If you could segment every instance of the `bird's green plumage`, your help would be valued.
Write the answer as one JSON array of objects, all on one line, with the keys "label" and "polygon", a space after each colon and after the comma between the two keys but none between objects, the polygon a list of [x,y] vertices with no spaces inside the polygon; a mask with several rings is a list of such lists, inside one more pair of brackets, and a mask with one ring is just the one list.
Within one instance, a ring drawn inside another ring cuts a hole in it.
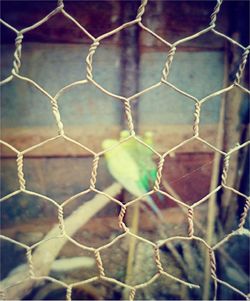
[{"label": "bird's green plumage", "polygon": [[[118,144],[118,145],[105,153],[105,156],[109,170],[112,176],[118,181],[133,195],[138,196],[143,194],[147,191],[141,191],[140,184],[140,172],[138,166],[130,154],[124,148],[123,144]],[[103,147],[105,150],[117,144],[119,141],[108,139],[103,142]]]},{"label": "bird's green plumage", "polygon": [[[156,178],[156,167],[152,159],[152,151],[132,137],[125,141],[122,140],[130,136],[129,131],[122,131],[120,134],[120,143],[116,140],[112,139],[108,139],[104,140],[102,146],[105,151],[113,146],[113,148],[104,153],[107,162],[108,168],[111,174],[116,180],[122,184],[124,188],[132,194],[137,197],[141,196],[151,190],[153,186],[154,182]],[[153,201],[153,200],[148,196],[145,198],[153,210],[157,213],[160,211]]]},{"label": "bird's green plumage", "polygon": [[[122,144],[124,149],[132,156],[139,166],[141,178],[141,183],[148,192],[152,188],[156,179],[157,173],[157,168],[152,158],[153,153],[152,150],[135,139],[135,138],[131,137],[126,141]],[[153,147],[153,136],[151,132],[146,132],[142,139],[139,137],[140,139],[151,147]],[[122,131],[120,134],[120,138],[121,140],[129,137],[129,131]]]}]

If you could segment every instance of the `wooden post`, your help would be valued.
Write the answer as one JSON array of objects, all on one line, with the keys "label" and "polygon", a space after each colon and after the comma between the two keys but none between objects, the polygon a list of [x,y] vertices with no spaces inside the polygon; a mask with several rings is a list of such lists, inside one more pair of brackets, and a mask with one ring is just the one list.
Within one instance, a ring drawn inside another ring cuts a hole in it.
[{"label": "wooden post", "polygon": [[[235,146],[236,143],[241,143],[242,131],[241,125],[242,121],[239,113],[241,109],[243,99],[241,91],[237,88],[235,88],[226,94],[226,101],[224,127],[224,139],[223,144],[226,151]],[[231,14],[230,20],[234,22],[230,22],[231,26],[229,35],[234,39],[239,41],[244,45],[248,45],[248,38],[246,35],[247,21],[248,17],[244,18],[244,14],[246,14],[248,3],[240,2],[229,7],[232,9],[228,12]],[[225,232],[231,231],[234,224],[238,208],[237,197],[230,190],[224,190],[221,197],[221,214],[220,216],[223,226]],[[241,61],[242,51],[236,46],[230,43],[229,44],[229,56],[230,60],[229,65],[229,80],[228,78],[229,85],[235,78],[235,74]],[[227,177],[227,185],[236,189],[240,188],[239,187],[238,173],[240,165],[239,158],[239,152],[235,152],[233,156],[230,159],[230,170]],[[244,82],[244,78],[242,78],[241,82]]]},{"label": "wooden post", "polygon": [[[32,258],[36,276],[47,276],[50,271],[51,265],[58,255],[60,251],[68,240],[68,238],[64,236],[62,238],[50,239],[58,236],[59,232],[58,225],[55,225],[44,238],[44,243],[39,245],[33,252]],[[106,206],[111,200],[101,194],[97,194],[95,197],[77,208],[70,216],[64,219],[64,224],[67,235],[71,237],[98,212]],[[5,293],[5,298],[8,300],[20,300],[25,297],[37,283],[34,279],[24,277],[29,273],[29,267],[26,263],[19,268],[16,273],[12,273],[0,282],[0,287],[9,288]],[[104,191],[107,194],[114,197],[120,193],[122,186],[118,183],[114,183]]]},{"label": "wooden post", "polygon": [[[140,61],[139,46],[139,26],[135,25],[125,29],[120,32],[121,49],[120,60],[120,94],[123,96],[128,97],[138,92],[139,86],[139,65]],[[135,18],[137,11],[139,3],[138,1],[121,1],[121,21],[122,23],[126,22]],[[138,100],[136,101],[132,101],[131,106],[134,126],[136,131],[138,127]],[[124,114],[122,117],[121,123],[123,127],[126,125],[126,118]]]},{"label": "wooden post", "polygon": [[[222,103],[218,134],[218,139],[217,146],[219,149],[223,148],[227,153],[237,142],[241,143],[241,119],[239,113],[242,101],[242,96],[240,91],[236,87],[228,93],[222,95]],[[223,233],[219,233],[219,237],[223,237],[227,233],[231,232],[234,224],[237,213],[238,204],[231,191],[225,189],[220,196],[220,208],[218,217],[223,226]],[[229,6],[229,11],[228,19],[231,21],[228,35],[234,39],[244,44],[249,44],[244,39],[245,28],[248,26],[243,22],[249,18],[244,18],[243,14],[248,10],[245,3],[235,3]],[[241,59],[242,51],[239,51],[239,47],[231,43],[227,43],[227,47],[225,49],[225,72],[224,86],[229,86],[234,80]],[[216,216],[216,197],[214,194],[209,200],[207,234],[207,243],[211,245],[213,242],[215,218]],[[227,177],[227,185],[231,187],[238,188],[237,182],[239,162],[238,161],[238,151],[230,159],[230,171]],[[210,261],[207,253],[206,255],[205,264],[205,272],[203,298],[205,300],[209,299],[210,291]],[[215,157],[211,185],[211,190],[215,188],[218,183],[219,161],[221,156],[216,152]]]},{"label": "wooden post", "polygon": [[[207,219],[206,240],[209,245],[213,245],[214,236],[215,220],[218,213],[216,199],[218,195],[214,194],[208,199],[208,210]],[[218,130],[216,140],[216,147],[220,150],[223,146],[224,125],[225,111],[225,106],[226,98],[224,93],[221,98],[220,115],[218,125]],[[205,256],[204,280],[203,300],[208,300],[210,293],[210,258],[209,254],[206,249]],[[213,168],[212,171],[210,187],[210,191],[213,191],[217,187],[219,179],[220,167],[221,154],[217,151],[214,156]],[[224,78],[223,87],[226,87],[228,82],[227,77],[228,71],[227,54],[225,49],[224,62]]]},{"label": "wooden post", "polygon": [[[128,97],[138,92],[139,84],[139,27],[135,25],[133,26],[121,31],[120,38],[121,44],[120,67],[120,94],[123,96]],[[137,11],[139,2],[135,1],[121,1],[121,22],[123,23],[135,18]],[[128,258],[127,261],[126,278],[125,282],[130,283],[133,278],[133,261],[135,256],[136,240],[134,237],[130,237],[129,244]],[[128,211],[127,221],[129,219],[132,232],[137,234],[139,223],[139,213],[140,205],[138,201],[134,206],[133,212]],[[132,117],[135,131],[138,129],[138,100],[131,102]],[[122,128],[126,128],[127,121],[124,113],[121,120]],[[128,291],[124,289],[124,298],[128,299]],[[125,201],[129,197],[125,191],[124,196]]]}]

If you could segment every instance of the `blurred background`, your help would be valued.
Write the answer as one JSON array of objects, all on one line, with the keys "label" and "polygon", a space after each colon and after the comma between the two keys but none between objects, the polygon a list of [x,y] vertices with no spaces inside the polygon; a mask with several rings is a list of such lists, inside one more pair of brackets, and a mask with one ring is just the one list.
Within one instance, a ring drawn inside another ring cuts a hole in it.
[{"label": "blurred background", "polygon": [[[53,96],[66,85],[86,78],[85,60],[92,41],[72,22],[59,13],[37,28],[24,35],[20,74],[35,81]],[[163,67],[170,48],[136,24],[101,41],[93,59],[93,75],[97,83],[113,93],[128,97],[160,81]],[[201,36],[179,45],[169,75],[169,82],[184,91],[200,99],[232,83],[242,55],[242,49],[209,31]],[[24,171],[27,189],[48,196],[60,204],[67,199],[88,188],[93,158],[92,153],[60,138],[28,153],[24,156]],[[101,151],[102,140],[109,138],[119,139],[120,131],[127,128],[123,107],[120,101],[103,93],[91,83],[73,86],[59,97],[58,104],[66,134],[96,152]],[[16,78],[1,87],[1,139],[22,150],[57,135],[57,129],[48,99],[30,84]],[[154,147],[159,153],[164,153],[193,135],[194,102],[165,84],[136,98],[132,105],[136,134],[143,135],[147,130],[153,133]],[[193,141],[172,152],[165,160],[161,189],[188,204],[192,204],[209,194],[213,180],[216,185],[220,182],[221,164],[219,160],[219,174],[215,169],[215,150],[200,142]],[[213,145],[221,145],[222,150],[227,151],[239,143],[243,143],[249,139],[249,95],[237,87],[205,102],[201,110],[200,136]],[[203,299],[205,250],[200,243],[175,241],[174,245],[185,267],[180,264],[167,247],[161,250],[162,263],[170,273],[180,278],[201,285],[201,290],[189,289],[174,281],[162,278],[137,293],[136,299]],[[215,1],[155,1],[148,2],[142,23],[170,43],[198,32],[208,26]],[[28,245],[38,242],[57,224],[57,212],[56,207],[40,198],[20,193],[3,202],[1,206],[1,233]],[[140,1],[65,1],[65,10],[95,37],[99,36],[135,18]],[[248,277],[249,267],[248,239],[244,235],[234,237],[216,252],[218,277],[246,293],[249,287]],[[168,234],[164,234],[146,212],[142,210],[138,230],[140,235],[153,241],[175,235],[187,235],[187,215],[171,198],[154,196],[167,222],[164,228]],[[111,201],[76,232],[74,238],[85,245],[96,247],[106,244],[121,233],[116,220],[121,207]],[[220,190],[215,196],[216,218],[213,240],[214,244],[237,228],[246,201],[245,197],[226,190]],[[1,18],[18,30],[36,23],[56,7],[56,1],[1,1]],[[225,1],[218,16],[216,29],[238,41],[244,46],[249,45],[249,3],[245,1]],[[89,278],[97,274],[93,255],[68,242],[61,250],[56,260],[82,257],[81,264],[52,269],[50,275],[67,283],[75,282]],[[245,147],[231,156],[227,185],[249,196],[249,152]],[[126,282],[126,259],[128,252],[128,240],[124,239],[103,252],[102,256],[107,275]],[[121,287],[102,281],[98,281],[73,290],[73,299],[121,299],[125,296]],[[1,145],[1,192],[4,196],[18,189],[16,154],[10,149]],[[156,273],[151,247],[141,242],[137,242],[133,272],[139,283],[150,279]],[[25,250],[9,242],[1,240],[1,279],[7,277],[11,271],[26,261]],[[15,47],[15,34],[1,23],[1,81],[10,75]],[[63,299],[66,291],[58,285],[44,282],[30,292],[24,299]],[[199,224],[194,233],[206,240],[208,201],[195,209],[195,218]],[[103,190],[109,187],[114,181],[107,168],[105,159],[101,158],[98,170],[96,189]],[[95,192],[77,197],[65,207],[65,218],[71,215],[79,206],[95,197]],[[241,295],[224,286],[219,286],[218,298],[232,300],[244,299]],[[247,66],[241,84],[249,89],[249,69]],[[225,111],[222,121],[224,135],[218,136],[221,109]],[[124,203],[128,197],[123,190],[117,197]],[[141,270],[146,260],[148,268]],[[126,218],[130,224],[129,211]],[[245,226],[249,227],[249,217]]]}]

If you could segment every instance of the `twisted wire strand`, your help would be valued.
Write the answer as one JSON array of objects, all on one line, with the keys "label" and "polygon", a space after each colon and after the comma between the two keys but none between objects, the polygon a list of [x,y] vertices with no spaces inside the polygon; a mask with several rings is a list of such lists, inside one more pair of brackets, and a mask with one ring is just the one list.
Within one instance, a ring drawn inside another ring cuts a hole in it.
[{"label": "twisted wire strand", "polygon": [[93,68],[93,57],[95,53],[98,46],[99,46],[100,42],[96,41],[94,41],[91,46],[89,50],[89,52],[86,58],[86,70],[87,74],[86,76],[88,80],[92,80],[93,78],[93,72],[92,74]]},{"label": "twisted wire strand", "polygon": [[57,2],[57,6],[61,8],[64,4],[63,0],[58,0]]},{"label": "twisted wire strand", "polygon": [[94,190],[95,189],[95,185],[97,180],[97,173],[98,165],[100,157],[96,155],[93,160],[93,164],[91,176],[90,183],[90,189]]},{"label": "twisted wire strand", "polygon": [[250,46],[248,46],[243,53],[239,67],[239,68],[235,76],[235,80],[234,82],[238,84],[240,84],[240,81],[243,75],[243,72],[245,68],[247,61],[250,50]]},{"label": "twisted wire strand", "polygon": [[67,287],[66,294],[66,299],[67,301],[71,301],[72,299],[72,286],[71,285]]},{"label": "twisted wire strand", "polygon": [[17,155],[17,161],[16,159],[17,165],[17,171],[18,179],[20,187],[20,190],[23,191],[24,191],[26,187],[25,186],[26,182],[24,177],[23,166],[23,154],[19,152]]},{"label": "twisted wire strand", "polygon": [[62,123],[60,114],[57,101],[56,99],[52,98],[51,103],[52,107],[52,111],[56,120],[56,121],[58,128],[58,134],[60,135],[64,135],[64,128],[63,123]]},{"label": "twisted wire strand", "polygon": [[154,190],[157,191],[159,191],[160,187],[161,180],[162,176],[162,172],[165,161],[165,160],[164,156],[161,156],[159,161],[157,171],[156,178],[154,186]]},{"label": "twisted wire strand", "polygon": [[196,102],[195,105],[194,120],[193,130],[194,132],[194,136],[197,137],[199,136],[199,128],[200,116],[201,108],[201,104],[200,102]]},{"label": "twisted wire strand", "polygon": [[246,200],[243,211],[241,215],[239,225],[239,229],[242,229],[244,226],[246,222],[247,216],[249,211],[250,205],[250,199],[249,196]]},{"label": "twisted wire strand", "polygon": [[189,207],[188,210],[188,236],[192,238],[194,235],[194,212],[192,207]]},{"label": "twisted wire strand", "polygon": [[13,75],[14,75],[18,74],[21,66],[21,62],[22,46],[22,41],[24,37],[22,33],[18,32],[17,36],[15,40],[15,43],[16,49],[14,53],[14,58],[12,71],[11,71]]},{"label": "twisted wire strand", "polygon": [[27,248],[26,252],[27,262],[28,260],[29,274],[30,278],[33,279],[35,278],[34,268],[32,260],[32,250],[31,248]]},{"label": "twisted wire strand", "polygon": [[129,297],[129,301],[133,301],[135,299],[136,289],[137,288],[133,288],[130,290]]},{"label": "twisted wire strand", "polygon": [[64,219],[63,207],[61,206],[59,206],[58,209],[58,213],[59,227],[61,235],[61,236],[65,236],[65,232]]},{"label": "twisted wire strand", "polygon": [[212,13],[210,17],[211,20],[209,24],[210,26],[214,26],[215,28],[216,19],[217,21],[217,16],[220,10],[221,5],[223,1],[221,0],[217,0],[217,2],[213,12]]},{"label": "twisted wire strand", "polygon": [[230,155],[231,154],[227,153],[224,158],[224,163],[222,173],[221,179],[223,180],[221,182],[222,186],[226,185],[226,182],[228,174],[229,168]]},{"label": "twisted wire strand", "polygon": [[214,282],[214,296],[213,300],[216,300],[217,298],[217,292],[218,286],[217,282],[216,267],[216,262],[214,252],[212,248],[209,249],[210,265],[211,277],[213,278]]},{"label": "twisted wire strand", "polygon": [[52,108],[52,112],[56,120],[57,128],[58,126],[59,135],[63,135],[64,134],[63,125],[61,119],[59,110],[58,105],[56,99],[55,99],[45,90],[34,81],[28,78],[15,73],[15,76],[20,79],[32,85],[39,91],[47,97],[49,98]]},{"label": "twisted wire strand", "polygon": [[161,80],[162,82],[166,82],[167,81],[170,70],[171,65],[176,51],[176,47],[174,46],[173,46],[168,53],[165,65],[162,72],[162,76]]},{"label": "twisted wire strand", "polygon": [[100,252],[97,250],[95,250],[94,253],[97,265],[99,272],[100,277],[104,277],[105,275],[105,273],[101,257]]},{"label": "twisted wire strand", "polygon": [[160,256],[160,251],[158,246],[156,245],[154,248],[154,253],[155,257],[154,257],[156,265],[158,269],[158,272],[161,274],[164,270],[161,263]]},{"label": "twisted wire strand", "polygon": [[134,126],[133,122],[132,113],[130,102],[128,99],[125,99],[124,102],[125,115],[128,123],[128,127],[131,135],[134,136],[135,134]]},{"label": "twisted wire strand", "polygon": [[146,6],[148,2],[148,0],[142,0],[141,3],[141,5],[139,6],[137,14],[136,19],[141,21],[143,15],[145,11]]},{"label": "twisted wire strand", "polygon": [[129,230],[124,222],[124,218],[126,213],[126,207],[124,206],[122,206],[118,217],[118,224],[121,229],[125,232],[127,232]]}]

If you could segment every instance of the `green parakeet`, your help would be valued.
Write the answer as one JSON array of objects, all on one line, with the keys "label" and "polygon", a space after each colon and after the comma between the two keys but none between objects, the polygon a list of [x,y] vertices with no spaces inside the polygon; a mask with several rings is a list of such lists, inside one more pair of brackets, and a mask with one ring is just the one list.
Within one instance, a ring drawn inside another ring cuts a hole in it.
[{"label": "green parakeet", "polygon": [[[155,163],[152,158],[153,153],[150,148],[147,147],[137,141],[133,138],[130,139],[123,143],[126,149],[134,159],[137,163],[139,166],[141,177],[141,181],[142,181],[145,188],[146,188],[148,192],[152,186],[153,186],[157,176],[157,167]],[[153,136],[152,132],[145,132],[142,141],[149,145],[151,147],[153,147]],[[128,131],[125,130],[120,133],[120,138],[121,140],[128,137],[130,135]]]},{"label": "green parakeet", "polygon": [[[132,139],[125,142],[118,145],[105,153],[104,154],[107,164],[109,171],[114,178],[129,192],[133,195],[137,197],[141,196],[149,191],[147,185],[145,188],[144,177],[142,171],[142,167],[137,163],[141,161],[139,154],[136,160],[135,155],[138,149],[134,149],[133,143],[131,146]],[[112,139],[105,139],[102,144],[102,149],[106,150],[119,143],[119,141]],[[154,202],[150,196],[146,196],[145,199],[149,205],[158,216],[160,215],[159,209]],[[132,153],[135,152],[135,154]]]}]

